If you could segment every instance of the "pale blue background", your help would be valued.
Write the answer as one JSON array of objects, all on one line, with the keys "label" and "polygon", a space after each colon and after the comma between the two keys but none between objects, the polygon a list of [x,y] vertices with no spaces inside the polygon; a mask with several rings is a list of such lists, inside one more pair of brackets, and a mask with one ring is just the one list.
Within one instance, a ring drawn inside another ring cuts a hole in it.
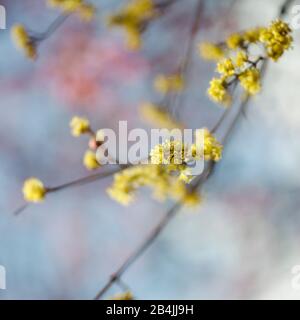
[{"label": "pale blue background", "polygon": [[[181,211],[155,243],[124,276],[124,280],[139,299],[182,299],[299,298],[300,294],[291,288],[291,268],[300,263],[299,168],[300,153],[299,142],[300,115],[299,102],[300,67],[299,56],[300,31],[296,31],[294,48],[277,64],[271,63],[262,94],[251,103],[248,113],[232,136],[216,173],[204,190],[204,204],[195,211]],[[125,209],[108,198],[104,191],[112,179],[51,195],[44,204],[30,207],[21,217],[12,217],[12,211],[22,203],[21,189],[23,180],[30,176],[37,176],[50,185],[55,185],[86,175],[80,160],[86,145],[86,139],[76,140],[69,135],[68,123],[74,112],[92,117],[94,125],[115,127],[118,119],[114,116],[104,122],[100,105],[90,109],[71,108],[52,95],[47,85],[36,80],[40,69],[46,62],[58,37],[63,37],[65,28],[79,28],[79,19],[72,18],[58,32],[40,47],[40,59],[35,63],[28,61],[13,47],[8,30],[0,32],[0,226],[0,263],[7,269],[7,291],[0,291],[0,299],[90,299],[158,221],[170,204],[162,205],[150,200],[149,192],[143,191],[134,205]],[[192,17],[194,1],[181,0],[167,16],[154,23],[146,35],[146,43],[142,52],[151,66],[143,81],[128,87],[122,82],[116,84],[115,89],[127,103],[119,107],[121,114],[129,120],[132,126],[139,124],[135,105],[142,99],[156,98],[151,88],[152,75],[170,70],[182,53],[185,36],[183,28],[178,42],[176,28],[183,12]],[[276,14],[276,9],[281,1],[241,0],[229,10],[233,2],[229,1],[205,1],[205,10],[198,39],[222,40],[228,33],[269,22]],[[209,79],[213,76],[214,65],[200,60],[195,47],[194,67],[190,75],[191,86],[188,90],[189,96],[180,112],[181,118],[193,128],[213,124],[223,111],[208,100],[205,93]],[[54,19],[57,13],[46,9],[40,0],[2,1],[7,8],[7,26],[20,21],[35,30],[42,30]],[[123,42],[119,32],[106,30],[100,18],[92,27],[103,35],[111,31],[115,41]],[[122,1],[94,1],[101,10],[101,17]],[[110,293],[120,291],[114,287]],[[154,59],[164,56],[164,61]]]}]

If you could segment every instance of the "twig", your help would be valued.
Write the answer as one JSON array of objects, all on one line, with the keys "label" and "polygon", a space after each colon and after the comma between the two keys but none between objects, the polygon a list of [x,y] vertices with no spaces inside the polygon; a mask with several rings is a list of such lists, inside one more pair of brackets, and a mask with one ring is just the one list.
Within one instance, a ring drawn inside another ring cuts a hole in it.
[{"label": "twig", "polygon": [[[187,78],[189,74],[189,68],[191,64],[193,56],[194,46],[195,40],[201,21],[201,14],[203,10],[204,6],[203,1],[199,1],[195,10],[196,13],[194,21],[191,27],[190,33],[187,45],[186,51],[184,55],[180,64],[179,71],[179,72],[183,77],[185,82],[187,82]],[[173,106],[174,106],[172,110],[174,116],[178,112],[178,108],[184,103],[184,94],[180,93],[177,93],[173,101]]]},{"label": "twig", "polygon": [[122,168],[118,168],[118,169],[105,172],[102,172],[85,177],[60,185],[55,187],[47,188],[47,193],[52,193],[56,192],[61,191],[68,188],[80,186],[84,185],[103,179],[112,175],[120,171],[121,169]]},{"label": "twig", "polygon": [[161,232],[168,224],[175,215],[180,207],[180,204],[177,203],[171,208],[159,223],[153,230],[147,238],[137,250],[133,254],[129,256],[117,271],[112,275],[107,283],[96,295],[95,300],[99,300],[115,282],[119,281],[119,280],[123,274],[139,257],[156,239]]},{"label": "twig", "polygon": [[45,31],[33,37],[35,41],[40,42],[49,38],[67,19],[72,14],[65,14],[63,13],[57,17],[49,26]]},{"label": "twig", "polygon": [[[130,167],[128,166],[124,166],[120,167],[117,169],[105,172],[101,172],[81,178],[53,187],[47,187],[46,189],[46,193],[48,194],[58,192],[68,188],[76,187],[88,184],[105,178],[111,176],[116,173],[124,169]],[[16,210],[13,213],[13,215],[19,215],[25,211],[30,205],[29,203],[28,203],[21,206]]]}]

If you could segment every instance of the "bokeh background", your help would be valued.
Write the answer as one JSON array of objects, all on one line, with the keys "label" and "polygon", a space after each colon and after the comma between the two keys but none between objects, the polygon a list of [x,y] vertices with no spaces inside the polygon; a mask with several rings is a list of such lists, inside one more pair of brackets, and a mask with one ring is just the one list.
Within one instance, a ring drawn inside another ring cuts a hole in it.
[{"label": "bokeh background", "polygon": [[[192,0],[179,0],[164,16],[152,23],[144,36],[144,46],[140,52],[130,52],[125,48],[122,31],[106,29],[105,17],[128,1],[114,0],[93,1],[100,11],[93,23],[85,24],[73,16],[49,39],[40,45],[38,60],[34,63],[25,59],[14,47],[11,41],[9,29],[14,23],[21,22],[33,30],[42,31],[54,20],[59,12],[46,8],[44,1],[36,0],[15,1],[0,1],[7,9],[7,30],[0,31],[0,241],[0,264],[7,268],[7,290],[0,290],[0,299],[91,299],[122,262],[139,244],[170,206],[170,203],[160,204],[152,200],[147,190],[141,192],[136,203],[125,209],[107,197],[105,190],[111,182],[111,178],[85,186],[53,194],[41,205],[32,206],[19,217],[12,216],[12,212],[23,203],[21,191],[23,180],[34,175],[51,185],[58,185],[87,174],[81,163],[82,155],[86,148],[86,139],[74,139],[69,132],[69,120],[75,114],[89,117],[96,128],[117,128],[119,120],[128,120],[130,127],[148,127],[140,119],[137,111],[140,103],[146,100],[159,101],[160,97],[152,88],[153,77],[158,73],[174,71],[183,53],[196,2]],[[299,205],[300,183],[300,149],[299,144],[300,122],[299,93],[300,77],[300,30],[296,30],[294,46],[279,62],[270,64],[264,84],[263,92],[251,102],[246,115],[234,131],[225,150],[224,158],[203,191],[204,203],[195,210],[182,210],[152,246],[132,267],[123,278],[138,299],[300,299],[300,292],[291,288],[292,267],[300,264],[300,216]],[[246,0],[232,1],[204,0],[201,24],[197,37],[197,43],[204,40],[221,41],[231,32],[269,23],[276,15],[282,0]],[[223,110],[210,102],[206,95],[206,89],[214,70],[214,64],[200,60],[195,46],[192,68],[189,73],[189,86],[177,116],[192,128],[212,125],[220,116]],[[113,287],[108,295],[120,292],[119,288]]]}]

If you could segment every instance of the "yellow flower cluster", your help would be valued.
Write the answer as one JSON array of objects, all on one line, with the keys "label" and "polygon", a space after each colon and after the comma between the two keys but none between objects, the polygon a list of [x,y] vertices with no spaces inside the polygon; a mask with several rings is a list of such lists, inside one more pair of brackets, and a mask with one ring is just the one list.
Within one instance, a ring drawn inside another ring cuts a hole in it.
[{"label": "yellow flower cluster", "polygon": [[204,159],[207,161],[212,161],[217,162],[221,160],[223,151],[223,147],[221,143],[217,140],[215,136],[212,135],[208,129],[205,128],[200,130],[196,130],[195,136],[196,140],[196,144],[192,146],[192,154],[195,156],[198,147],[198,149],[199,149],[199,144],[201,147],[201,139],[204,138],[204,143],[203,150],[199,150],[198,151],[197,154],[204,155]]},{"label": "yellow flower cluster", "polygon": [[[134,201],[137,190],[142,187],[146,186],[152,189],[154,198],[163,201],[169,198],[179,201],[184,205],[191,206],[198,204],[201,200],[197,192],[191,192],[187,185],[192,181],[193,177],[190,170],[189,165],[198,159],[203,158],[207,161],[217,161],[221,160],[223,147],[211,133],[206,129],[196,131],[196,143],[188,146],[179,141],[167,141],[154,147],[150,153],[151,164],[145,165],[139,165],[126,169],[119,173],[115,174],[113,185],[107,190],[111,198],[124,205],[127,205]],[[201,141],[200,138],[204,138],[204,145]]]},{"label": "yellow flower cluster", "polygon": [[154,86],[157,91],[161,93],[166,94],[173,92],[181,92],[184,88],[185,85],[184,80],[181,74],[173,74],[169,75],[158,75],[155,80],[154,82]]},{"label": "yellow flower cluster", "polygon": [[236,56],[235,62],[230,58],[226,58],[220,61],[217,65],[217,72],[221,74],[221,78],[213,78],[211,82],[208,90],[208,94],[213,101],[223,104],[225,106],[229,106],[231,103],[231,96],[228,89],[229,89],[230,85],[237,81],[239,81],[241,85],[248,94],[254,95],[260,92],[261,88],[260,77],[260,71],[256,66],[259,60],[255,62],[250,61],[247,54],[243,51],[239,51]]},{"label": "yellow flower cluster", "polygon": [[35,59],[37,55],[36,46],[35,42],[34,41],[30,36],[23,25],[19,24],[17,24],[12,27],[11,32],[13,40],[16,46],[24,52],[27,57],[31,59]]},{"label": "yellow flower cluster", "polygon": [[224,58],[231,53],[229,51],[240,50],[244,50],[248,48],[250,44],[254,44],[258,42],[263,28],[257,27],[259,28],[249,29],[242,33],[236,33],[232,34],[226,39],[225,43],[215,44],[207,42],[201,43],[199,46],[199,52],[201,57],[206,60],[214,60],[218,61]]},{"label": "yellow flower cluster", "polygon": [[230,77],[234,75],[235,73],[235,67],[233,62],[230,58],[226,58],[217,64],[217,69],[218,73],[219,73],[225,77]]},{"label": "yellow flower cluster", "polygon": [[151,124],[155,125],[158,128],[165,128],[170,130],[175,128],[182,129],[183,125],[171,117],[169,113],[163,110],[163,108],[157,105],[148,102],[142,104],[139,110],[142,117],[145,120]]},{"label": "yellow flower cluster", "polygon": [[166,166],[165,170],[171,174],[176,173],[178,174],[180,180],[184,181],[186,183],[190,183],[193,178],[187,164],[193,160],[192,155],[192,149],[187,146],[179,141],[171,141],[167,140],[162,144],[156,145],[150,154],[151,163],[155,165],[162,165]]},{"label": "yellow flower cluster", "polygon": [[127,45],[129,49],[135,50],[140,49],[142,41],[141,36],[143,30],[148,21],[149,21],[156,16],[156,9],[153,0],[132,0],[117,13],[108,18],[108,22],[109,26],[114,26],[121,27],[125,30],[127,39]]},{"label": "yellow flower cluster", "polygon": [[188,147],[179,141],[171,141],[167,140],[162,144],[160,144],[154,147],[150,154],[151,158],[151,163],[154,164],[162,164],[171,166],[180,164],[180,165],[189,161],[191,159],[188,159],[189,155],[188,151]]},{"label": "yellow flower cluster", "polygon": [[238,51],[236,55],[235,63],[238,68],[242,68],[243,67],[245,63],[249,61],[249,58],[247,53],[243,51]]},{"label": "yellow flower cluster", "polygon": [[291,47],[293,39],[291,35],[292,31],[288,24],[280,20],[276,20],[271,24],[269,28],[263,29],[260,33],[259,40],[265,45],[267,52],[267,56],[276,61],[283,55],[283,53]]},{"label": "yellow flower cluster", "polygon": [[[238,81],[247,94],[254,95],[260,92],[261,88],[260,77],[261,79],[260,71],[257,64],[264,59],[270,58],[276,61],[282,56],[285,51],[291,47],[292,41],[291,30],[288,24],[280,20],[275,20],[268,28],[261,28],[251,29],[242,33],[236,33],[229,36],[226,41],[226,44],[214,45],[205,44],[206,51],[202,49],[202,56],[207,59],[211,59],[218,60],[217,71],[220,75],[220,78],[215,78],[210,82],[210,86],[208,90],[208,94],[212,100],[225,106],[230,105],[231,101],[230,86]],[[249,58],[250,45],[256,44],[257,48],[263,48],[262,53]],[[227,57],[221,58],[221,52]],[[216,54],[218,51],[220,55]]]},{"label": "yellow flower cluster", "polygon": [[90,130],[90,125],[89,121],[85,118],[77,117],[73,117],[70,123],[71,132],[73,136],[77,137],[81,136],[81,135],[89,132]]},{"label": "yellow flower cluster", "polygon": [[254,95],[261,91],[260,77],[260,73],[258,69],[253,67],[254,68],[250,68],[242,72],[238,77],[240,81],[241,86],[244,88],[246,92],[252,95]]},{"label": "yellow flower cluster", "polygon": [[38,203],[44,200],[46,193],[46,189],[41,181],[35,178],[30,178],[25,181],[23,187],[23,191],[24,199],[28,202]]},{"label": "yellow flower cluster", "polygon": [[169,198],[179,201],[183,204],[190,205],[190,206],[200,202],[200,196],[195,194],[191,195],[191,191],[188,190],[185,183],[169,173],[168,166],[158,165],[139,165],[126,169],[119,173],[115,174],[113,184],[107,191],[111,198],[123,205],[128,205],[134,201],[136,193],[138,189],[145,186],[153,190],[153,197],[159,201],[163,201]]},{"label": "yellow flower cluster", "polygon": [[225,79],[213,78],[210,83],[210,86],[208,90],[208,94],[213,101],[223,104],[224,106],[228,106],[230,105],[232,100],[230,95],[227,91],[227,85]]},{"label": "yellow flower cluster", "polygon": [[93,17],[95,13],[96,10],[94,6],[88,3],[87,3],[83,0],[48,0],[48,4],[52,7],[61,9],[64,12],[68,14],[69,13],[74,13],[74,12],[78,13],[82,20],[86,21],[90,21]]}]

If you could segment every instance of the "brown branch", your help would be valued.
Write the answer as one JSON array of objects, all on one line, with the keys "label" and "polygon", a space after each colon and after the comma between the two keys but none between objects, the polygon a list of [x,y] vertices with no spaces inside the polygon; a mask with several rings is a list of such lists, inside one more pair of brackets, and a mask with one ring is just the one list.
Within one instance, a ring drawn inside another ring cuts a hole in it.
[{"label": "brown branch", "polygon": [[[203,1],[199,1],[196,8],[195,9],[195,18],[193,24],[192,24],[187,45],[186,51],[183,57],[179,67],[179,72],[183,77],[185,82],[187,82],[187,78],[189,73],[189,69],[192,61],[193,56],[194,46],[195,40],[200,26],[202,15],[203,9],[204,11],[204,6]],[[168,110],[173,112],[173,116],[177,114],[178,112],[178,108],[182,105],[184,104],[184,94],[180,92],[173,97],[173,99],[172,103],[173,107],[172,110]]]},{"label": "brown branch", "polygon": [[48,27],[45,31],[39,34],[34,35],[33,37],[34,41],[39,42],[40,42],[47,39],[58,29],[62,26],[67,19],[72,14],[67,14],[63,13],[57,17]]},{"label": "brown branch", "polygon": [[[114,174],[129,167],[130,166],[119,166],[117,169],[104,172],[101,172],[81,178],[53,187],[46,187],[46,193],[48,194],[58,192],[66,189],[69,188],[81,186],[95,182],[106,178],[113,175]],[[25,211],[30,205],[29,203],[21,205],[18,209],[13,212],[13,215],[19,215]]]}]

